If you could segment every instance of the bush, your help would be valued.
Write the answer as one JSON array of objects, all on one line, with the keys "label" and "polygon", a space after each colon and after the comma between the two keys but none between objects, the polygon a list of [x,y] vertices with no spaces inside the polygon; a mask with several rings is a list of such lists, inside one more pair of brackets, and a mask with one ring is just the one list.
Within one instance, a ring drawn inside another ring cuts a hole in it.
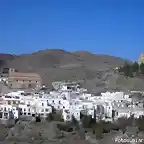
[{"label": "bush", "polygon": [[114,125],[110,122],[100,121],[100,122],[96,124],[96,128],[99,128],[99,125],[101,129],[102,128],[103,129],[103,133],[108,133],[112,130],[113,126]]},{"label": "bush", "polygon": [[109,133],[112,129],[112,124],[108,122],[106,122],[102,125],[103,127],[103,133]]},{"label": "bush", "polygon": [[49,122],[53,120],[54,118],[53,119],[53,114],[51,113],[50,112],[47,116],[46,120],[50,121]]},{"label": "bush", "polygon": [[117,131],[119,131],[119,126],[115,124],[112,124],[112,128],[110,129]]},{"label": "bush", "polygon": [[73,128],[72,128],[70,123],[65,123],[67,124],[57,124],[57,128],[62,131],[71,132],[73,131]]},{"label": "bush", "polygon": [[73,125],[77,125],[78,123],[78,122],[74,116],[72,114],[72,118],[71,121]]},{"label": "bush", "polygon": [[79,123],[73,115],[72,116],[72,120],[71,121],[72,125],[76,127],[76,129],[79,129]]},{"label": "bush", "polygon": [[140,70],[141,74],[144,74],[144,64],[142,62],[140,65]]},{"label": "bush", "polygon": [[128,126],[132,126],[134,121],[134,117],[132,116],[129,118],[122,117],[117,120],[117,124],[118,128],[122,130],[123,133],[125,133],[127,125]]},{"label": "bush", "polygon": [[124,117],[122,117],[118,119],[117,122],[118,126],[121,127],[125,127],[129,125],[133,125],[132,124],[130,117],[129,119]]},{"label": "bush", "polygon": [[84,116],[81,111],[80,113],[80,117],[81,121]]},{"label": "bush", "polygon": [[144,116],[140,116],[136,121],[136,125],[138,126],[139,130],[140,131],[144,131]]},{"label": "bush", "polygon": [[51,121],[58,121],[63,122],[63,119],[61,113],[57,112],[53,112],[55,113],[49,113],[47,116],[46,120]]},{"label": "bush", "polygon": [[134,64],[129,64],[126,60],[125,63],[123,67],[120,67],[119,71],[121,74],[121,71],[124,75],[125,76],[128,78],[128,77],[132,77],[138,75],[139,71],[142,73],[144,73],[144,64],[139,65],[137,62],[132,63]]},{"label": "bush", "polygon": [[139,64],[136,62],[134,62],[131,67],[132,67],[132,72],[136,73],[139,72]]},{"label": "bush", "polygon": [[55,118],[52,120],[57,121],[63,122],[64,121],[60,112],[53,114],[53,118]]},{"label": "bush", "polygon": [[36,115],[36,122],[41,122],[41,118],[39,114],[37,117]]},{"label": "bush", "polygon": [[91,126],[92,117],[90,116],[84,115],[82,118],[82,124],[83,128],[90,128]]},{"label": "bush", "polygon": [[125,63],[123,67],[123,71],[125,76],[128,77],[132,77],[133,76],[132,69],[131,65],[126,62]]}]

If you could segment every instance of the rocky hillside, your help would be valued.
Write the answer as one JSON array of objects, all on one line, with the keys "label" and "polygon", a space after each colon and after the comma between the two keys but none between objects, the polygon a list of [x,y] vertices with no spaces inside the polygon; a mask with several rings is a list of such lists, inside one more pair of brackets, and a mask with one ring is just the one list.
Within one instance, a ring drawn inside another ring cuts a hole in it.
[{"label": "rocky hillside", "polygon": [[5,54],[1,53],[0,56],[0,67],[2,67],[6,65],[8,61],[10,61],[14,59],[15,56],[16,58],[16,56],[8,54]]},{"label": "rocky hillside", "polygon": [[44,84],[46,84],[50,87],[51,87],[51,83],[52,81],[63,80],[84,80],[84,84],[83,82],[84,87],[86,87],[91,90],[98,90],[109,89],[107,88],[113,89],[117,88],[116,83],[117,83],[117,79],[120,77],[113,73],[112,68],[119,66],[124,64],[125,60],[117,57],[105,55],[98,55],[90,53],[86,51],[68,52],[61,49],[48,49],[46,50],[42,50],[31,54],[27,54],[19,55],[20,56],[2,54],[0,55],[0,59],[4,63],[0,66],[3,67],[12,67],[20,71],[29,72],[36,72],[40,74],[42,78]]}]

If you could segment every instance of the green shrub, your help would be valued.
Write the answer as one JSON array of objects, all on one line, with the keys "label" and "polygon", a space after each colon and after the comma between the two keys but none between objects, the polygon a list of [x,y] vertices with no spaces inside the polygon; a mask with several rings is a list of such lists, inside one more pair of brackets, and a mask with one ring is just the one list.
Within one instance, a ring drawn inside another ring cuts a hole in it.
[{"label": "green shrub", "polygon": [[57,128],[62,131],[71,132],[73,131],[73,128],[72,128],[70,123],[66,123],[64,124],[57,124]]},{"label": "green shrub", "polygon": [[60,112],[55,112],[53,113],[49,113],[47,116],[46,120],[51,121],[58,121],[63,122],[64,121]]},{"label": "green shrub", "polygon": [[72,117],[71,122],[74,127],[76,127],[76,129],[79,129],[79,123],[76,118],[72,115]]},{"label": "green shrub", "polygon": [[85,115],[83,116],[81,122],[82,120],[82,124],[83,128],[90,128],[91,124],[92,118],[93,117]]}]

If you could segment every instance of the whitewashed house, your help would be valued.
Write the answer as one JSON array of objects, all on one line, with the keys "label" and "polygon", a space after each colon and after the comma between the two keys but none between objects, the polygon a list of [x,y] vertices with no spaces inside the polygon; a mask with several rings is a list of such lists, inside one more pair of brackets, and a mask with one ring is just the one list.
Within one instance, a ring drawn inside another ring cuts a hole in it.
[{"label": "whitewashed house", "polygon": [[10,106],[12,105],[7,105],[3,104],[5,105],[0,105],[0,119],[6,119],[4,120],[11,119],[18,119],[19,117],[19,112],[17,108],[18,107]]}]

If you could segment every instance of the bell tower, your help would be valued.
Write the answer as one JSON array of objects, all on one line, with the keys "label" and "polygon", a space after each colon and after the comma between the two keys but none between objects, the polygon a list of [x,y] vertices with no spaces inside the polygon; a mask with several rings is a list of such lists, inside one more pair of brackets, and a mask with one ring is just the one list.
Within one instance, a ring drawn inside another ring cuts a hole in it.
[{"label": "bell tower", "polygon": [[139,64],[144,63],[144,52],[142,54],[141,52],[138,62]]}]

